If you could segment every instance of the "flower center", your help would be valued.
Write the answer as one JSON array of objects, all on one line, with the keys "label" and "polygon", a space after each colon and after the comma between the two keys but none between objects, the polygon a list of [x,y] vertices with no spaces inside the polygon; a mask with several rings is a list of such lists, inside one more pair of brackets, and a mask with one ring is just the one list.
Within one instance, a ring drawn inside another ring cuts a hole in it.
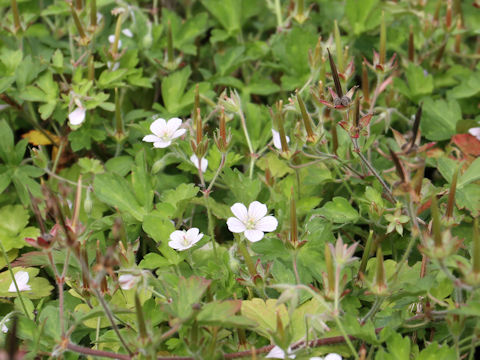
[{"label": "flower center", "polygon": [[249,230],[255,229],[256,225],[256,220],[252,218],[248,218],[245,224],[246,228]]},{"label": "flower center", "polygon": [[187,237],[186,236],[185,234],[183,237],[183,244],[184,246],[188,246],[190,243]]}]

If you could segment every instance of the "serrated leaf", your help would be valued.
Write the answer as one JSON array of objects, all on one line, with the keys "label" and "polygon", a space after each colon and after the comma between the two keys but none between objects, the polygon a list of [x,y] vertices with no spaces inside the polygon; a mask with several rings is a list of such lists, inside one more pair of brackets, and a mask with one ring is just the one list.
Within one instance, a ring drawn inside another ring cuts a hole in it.
[{"label": "serrated leaf", "polygon": [[325,217],[329,220],[335,223],[353,223],[358,220],[359,216],[358,212],[354,209],[346,199],[342,197],[334,197],[333,200],[325,204],[318,212],[321,215]]},{"label": "serrated leaf", "polygon": [[247,318],[257,323],[258,327],[253,330],[263,336],[269,338],[271,333],[275,333],[277,329],[277,313],[279,314],[282,321],[283,327],[287,326],[289,322],[289,318],[287,310],[284,304],[277,306],[277,300],[271,299],[267,299],[266,302],[262,299],[258,298],[254,298],[254,299],[242,301],[241,314]]},{"label": "serrated leaf", "polygon": [[100,200],[111,206],[119,209],[120,211],[130,213],[137,221],[142,221],[144,216],[146,215],[146,212],[140,205],[133,194],[130,186],[126,180],[113,174],[105,173],[96,176],[94,182],[94,193]]}]

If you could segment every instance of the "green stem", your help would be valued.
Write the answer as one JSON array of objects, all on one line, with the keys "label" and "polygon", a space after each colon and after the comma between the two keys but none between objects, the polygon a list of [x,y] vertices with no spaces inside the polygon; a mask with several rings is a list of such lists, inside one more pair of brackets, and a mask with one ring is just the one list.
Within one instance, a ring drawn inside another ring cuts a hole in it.
[{"label": "green stem", "polygon": [[245,244],[245,240],[241,239],[238,243],[238,247],[240,251],[243,256],[249,272],[252,277],[256,274],[255,266],[253,261],[251,257]]},{"label": "green stem", "polygon": [[210,199],[207,193],[208,192],[204,192],[204,196],[205,204],[207,209],[208,225],[208,229],[210,234],[214,255],[218,261],[218,257],[216,247],[215,235],[213,219],[210,206]]},{"label": "green stem", "polygon": [[357,139],[352,139],[352,142],[354,146],[354,150],[358,155],[362,161],[377,179],[381,184],[385,191],[389,200],[392,204],[396,204],[396,201],[390,188],[389,187],[380,175],[376,170],[365,157],[361,152],[358,144]]},{"label": "green stem", "polygon": [[336,315],[335,317],[334,315],[335,321],[347,344],[351,352],[355,359],[359,359],[357,352],[354,347],[350,339],[350,338],[346,332],[338,317],[338,315]]},{"label": "green stem", "polygon": [[24,312],[28,319],[32,319],[31,318],[26,308],[22,295],[20,291],[17,283],[10,263],[7,254],[3,245],[2,241],[0,241],[0,247],[2,251],[3,255],[9,271],[16,290],[18,298],[19,298]]},{"label": "green stem", "polygon": [[275,0],[275,12],[277,20],[277,27],[279,28],[283,27],[283,23],[281,9],[280,0]]},{"label": "green stem", "polygon": [[255,158],[254,150],[249,136],[246,124],[246,120],[242,110],[239,110],[238,114],[240,117],[242,128],[245,135],[250,154],[250,161],[249,178],[251,179],[253,175],[253,173]]},{"label": "green stem", "polygon": [[220,166],[219,166],[206,191],[206,193],[210,193],[211,190],[216,180],[219,175],[225,164],[226,158],[226,153],[222,153]]}]

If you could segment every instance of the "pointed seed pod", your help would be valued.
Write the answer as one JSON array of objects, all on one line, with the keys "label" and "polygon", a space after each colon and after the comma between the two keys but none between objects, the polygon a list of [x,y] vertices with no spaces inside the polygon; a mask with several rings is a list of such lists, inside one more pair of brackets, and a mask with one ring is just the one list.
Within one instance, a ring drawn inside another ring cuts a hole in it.
[{"label": "pointed seed pod", "polygon": [[147,334],[144,315],[143,312],[141,303],[137,292],[135,292],[135,305],[137,321],[139,334],[141,339],[143,340],[147,339]]},{"label": "pointed seed pod", "polygon": [[343,98],[343,93],[339,77],[336,66],[330,53],[329,49],[327,48],[331,70],[332,76],[334,82],[335,88],[336,93],[339,98]]},{"label": "pointed seed pod", "polygon": [[385,62],[386,56],[386,36],[387,36],[386,32],[385,15],[384,11],[382,11],[381,23],[380,32],[380,37],[379,64],[383,66]]},{"label": "pointed seed pod", "polygon": [[402,183],[406,183],[407,181],[407,179],[402,165],[398,157],[395,152],[394,152],[389,148],[390,153],[392,160],[394,163],[397,173],[400,178]]},{"label": "pointed seed pod", "polygon": [[362,65],[362,91],[364,98],[365,102],[368,103],[370,102],[369,95],[369,88],[368,71],[365,62],[363,62]]},{"label": "pointed seed pod", "polygon": [[410,62],[414,62],[415,52],[414,38],[413,27],[414,26],[410,25],[409,34],[408,53],[408,59]]},{"label": "pointed seed pod", "polygon": [[291,188],[290,209],[290,241],[294,247],[295,247],[298,242],[298,238],[297,219],[296,210],[295,197],[294,190],[292,186]]},{"label": "pointed seed pod", "polygon": [[325,262],[327,275],[328,283],[328,291],[332,293],[334,292],[335,288],[335,270],[334,268],[332,254],[330,248],[327,243],[326,245],[325,243],[325,252],[324,250],[325,258]]},{"label": "pointed seed pod", "polygon": [[434,241],[436,247],[442,247],[442,238],[441,225],[438,205],[437,200],[435,195],[433,195],[431,199],[431,203],[432,223],[432,230]]},{"label": "pointed seed pod", "polygon": [[409,147],[407,151],[409,151],[413,149],[415,145],[418,135],[419,127],[422,115],[422,111],[423,103],[420,103],[419,107],[417,110],[412,130],[412,138],[411,138]]},{"label": "pointed seed pod", "polygon": [[92,28],[93,30],[97,25],[97,9],[96,0],[90,0],[90,25]]},{"label": "pointed seed pod", "polygon": [[340,70],[342,74],[344,70],[343,55],[341,41],[340,33],[337,20],[335,20],[334,23],[334,34],[335,42],[337,57],[338,66]]},{"label": "pointed seed pod", "polygon": [[447,204],[446,213],[446,217],[448,218],[452,218],[453,216],[453,212],[455,204],[455,197],[456,191],[457,179],[459,170],[458,166],[452,178],[452,180],[450,186]]},{"label": "pointed seed pod", "polygon": [[315,142],[315,135],[312,128],[312,120],[306,109],[305,105],[299,93],[298,89],[297,88],[296,95],[297,99],[300,109],[303,121],[307,134],[307,142]]},{"label": "pointed seed pod", "polygon": [[174,62],[174,58],[173,39],[171,22],[169,19],[168,23],[167,32],[167,60],[169,63],[173,63]]},{"label": "pointed seed pod", "polygon": [[472,268],[474,273],[476,274],[480,274],[480,239],[479,222],[478,218],[474,220],[473,232],[473,236],[472,247],[473,245],[472,254]]}]

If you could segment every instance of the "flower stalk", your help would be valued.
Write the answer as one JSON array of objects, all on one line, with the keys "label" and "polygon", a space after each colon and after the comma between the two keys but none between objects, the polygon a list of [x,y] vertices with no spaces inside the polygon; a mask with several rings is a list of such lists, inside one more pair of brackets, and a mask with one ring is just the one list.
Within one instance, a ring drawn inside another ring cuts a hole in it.
[{"label": "flower stalk", "polygon": [[14,24],[14,28],[16,34],[17,31],[22,29],[21,24],[19,12],[18,7],[16,0],[11,0],[11,8],[13,16]]}]

